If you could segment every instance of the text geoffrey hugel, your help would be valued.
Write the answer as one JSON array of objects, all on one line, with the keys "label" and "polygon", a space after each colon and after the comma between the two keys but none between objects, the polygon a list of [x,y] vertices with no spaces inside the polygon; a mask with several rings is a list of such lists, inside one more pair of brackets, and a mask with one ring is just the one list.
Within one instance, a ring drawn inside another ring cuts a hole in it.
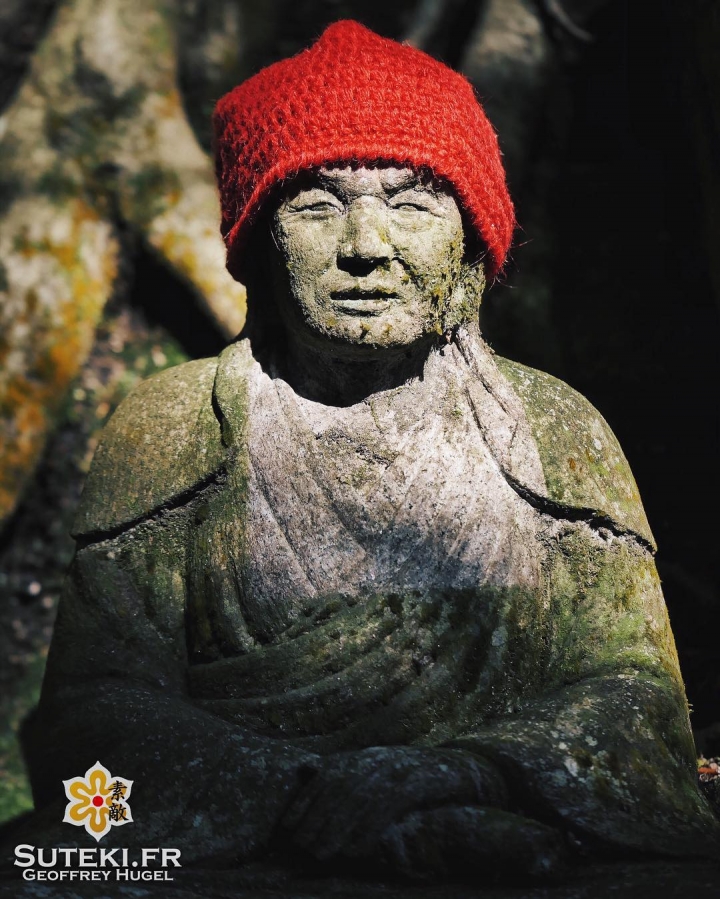
[{"label": "text geoffrey hugel", "polygon": [[173,848],[143,848],[131,851],[127,848],[71,847],[37,848],[28,844],[21,844],[15,847],[15,858],[14,865],[22,868],[23,878],[27,880],[50,881],[78,880],[83,881],[132,880],[174,880],[167,868],[181,867],[180,859],[181,851]]}]

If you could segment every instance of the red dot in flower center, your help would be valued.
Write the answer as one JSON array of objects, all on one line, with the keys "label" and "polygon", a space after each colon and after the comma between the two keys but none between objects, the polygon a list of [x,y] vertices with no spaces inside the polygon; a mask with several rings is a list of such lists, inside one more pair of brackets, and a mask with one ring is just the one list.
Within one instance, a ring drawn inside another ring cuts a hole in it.
[{"label": "red dot in flower center", "polygon": [[104,798],[99,795],[95,795],[92,800],[92,804],[97,807],[103,806],[104,802]]}]

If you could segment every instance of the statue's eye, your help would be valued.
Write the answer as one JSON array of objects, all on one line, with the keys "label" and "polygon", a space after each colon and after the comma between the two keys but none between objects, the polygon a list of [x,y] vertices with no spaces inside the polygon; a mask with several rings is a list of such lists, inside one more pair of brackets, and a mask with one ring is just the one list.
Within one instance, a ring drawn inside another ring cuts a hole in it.
[{"label": "statue's eye", "polygon": [[332,213],[338,211],[340,211],[337,205],[329,202],[313,202],[315,203],[304,204],[299,208],[303,211],[308,211],[328,213]]},{"label": "statue's eye", "polygon": [[433,202],[432,198],[422,191],[413,190],[411,191],[403,191],[391,199],[391,208],[405,212],[414,212],[433,213]]},{"label": "statue's eye", "polygon": [[426,205],[418,202],[412,202],[404,201],[402,202],[393,204],[393,208],[403,210],[407,210],[422,211],[424,212],[429,211]]},{"label": "statue's eye", "polygon": [[294,213],[309,213],[317,215],[329,215],[343,212],[343,207],[340,201],[331,194],[325,191],[310,191],[295,198],[290,205],[289,210]]}]

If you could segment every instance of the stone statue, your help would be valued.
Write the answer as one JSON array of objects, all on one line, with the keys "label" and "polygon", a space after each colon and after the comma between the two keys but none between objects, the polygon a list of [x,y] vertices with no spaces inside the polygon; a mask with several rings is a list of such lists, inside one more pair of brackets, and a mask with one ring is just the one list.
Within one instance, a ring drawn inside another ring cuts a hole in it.
[{"label": "stone statue", "polygon": [[107,427],[88,480],[76,523],[77,551],[57,621],[30,760],[38,808],[62,806],[62,781],[99,761],[135,780],[132,826],[108,834],[106,845],[173,845],[191,860],[243,862],[272,852],[423,877],[509,873],[542,876],[557,871],[567,853],[616,850],[688,855],[706,853],[719,825],[696,787],[693,746],[681,675],[653,558],[654,544],[631,473],[612,432],[588,402],[557,379],[494,355],[479,334],[481,292],[505,259],[514,222],[495,137],[466,81],[429,57],[347,22],[333,25],[310,50],[265,70],[224,98],[216,111],[217,151],[229,269],[247,283],[249,313],[245,331],[217,358],[189,362],[147,380],[124,402]]}]

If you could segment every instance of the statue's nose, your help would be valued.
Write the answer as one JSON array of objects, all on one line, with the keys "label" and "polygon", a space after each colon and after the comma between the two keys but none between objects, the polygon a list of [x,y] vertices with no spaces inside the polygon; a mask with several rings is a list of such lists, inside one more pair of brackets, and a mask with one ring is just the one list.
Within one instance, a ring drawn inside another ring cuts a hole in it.
[{"label": "statue's nose", "polygon": [[345,226],[338,247],[338,267],[355,275],[360,276],[389,261],[392,257],[392,248],[387,237],[387,223],[383,214],[384,209],[373,204],[357,201],[351,204],[346,214]]}]

